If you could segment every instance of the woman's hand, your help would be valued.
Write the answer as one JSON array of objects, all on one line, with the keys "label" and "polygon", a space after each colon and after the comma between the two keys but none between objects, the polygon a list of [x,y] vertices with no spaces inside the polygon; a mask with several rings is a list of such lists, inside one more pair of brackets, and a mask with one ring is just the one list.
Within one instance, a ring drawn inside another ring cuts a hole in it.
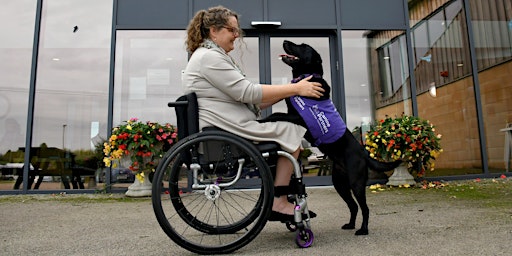
[{"label": "woman's hand", "polygon": [[325,91],[322,87],[321,83],[316,82],[312,82],[308,81],[314,76],[310,76],[305,78],[301,80],[295,84],[293,84],[293,86],[297,86],[298,92],[297,94],[301,96],[319,98],[324,95],[321,93]]},{"label": "woman's hand", "polygon": [[265,108],[263,107],[269,106],[285,98],[290,97],[297,95],[308,97],[320,98],[325,90],[323,89],[321,84],[317,82],[312,82],[308,81],[313,77],[311,76],[303,79],[296,83],[291,84],[271,85],[261,84],[262,92],[262,99],[260,103],[260,108]]}]

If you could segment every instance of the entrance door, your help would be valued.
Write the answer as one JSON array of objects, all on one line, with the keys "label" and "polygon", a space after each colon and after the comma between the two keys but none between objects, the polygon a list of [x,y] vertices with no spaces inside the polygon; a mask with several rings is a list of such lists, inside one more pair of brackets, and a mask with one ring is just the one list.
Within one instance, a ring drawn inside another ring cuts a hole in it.
[{"label": "entrance door", "polygon": [[[280,34],[254,33],[254,31],[249,31],[243,40],[243,43],[238,42],[238,44],[230,54],[235,60],[243,71],[248,79],[252,81],[267,84],[285,84],[290,83],[293,78],[291,68],[280,60],[279,55],[285,53],[282,45],[285,39],[298,44],[305,43],[310,45],[318,51],[322,58],[323,62],[324,78],[331,86],[332,91],[340,90],[333,85],[333,75],[337,72],[331,68],[337,66],[331,64],[336,62],[336,55],[330,46],[334,43],[334,35],[296,35]],[[330,172],[323,170],[325,164],[322,158],[323,154],[318,149],[313,147],[305,141],[304,146],[313,152],[313,153],[304,164],[306,170],[304,174],[306,183],[309,185],[315,184],[320,185],[331,185],[330,177],[326,178],[326,174],[330,176]],[[263,111],[263,116],[278,112],[287,112],[285,101],[274,104],[271,109]]]}]

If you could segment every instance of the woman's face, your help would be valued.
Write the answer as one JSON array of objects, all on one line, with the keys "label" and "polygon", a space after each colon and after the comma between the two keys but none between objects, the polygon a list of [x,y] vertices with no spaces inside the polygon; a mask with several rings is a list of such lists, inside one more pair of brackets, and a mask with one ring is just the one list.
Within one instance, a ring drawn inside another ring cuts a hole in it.
[{"label": "woman's face", "polygon": [[213,41],[227,52],[229,52],[234,49],[234,42],[239,36],[240,31],[239,29],[238,20],[232,15],[228,20],[227,24],[219,29],[211,29],[211,37]]}]

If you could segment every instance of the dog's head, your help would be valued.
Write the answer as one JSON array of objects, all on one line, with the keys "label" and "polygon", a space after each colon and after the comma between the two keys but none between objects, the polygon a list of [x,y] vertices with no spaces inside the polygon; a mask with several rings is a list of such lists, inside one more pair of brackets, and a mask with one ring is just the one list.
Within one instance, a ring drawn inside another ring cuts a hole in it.
[{"label": "dog's head", "polygon": [[299,45],[287,40],[283,41],[283,47],[286,54],[282,54],[281,58],[284,63],[288,65],[292,68],[293,77],[297,77],[304,74],[316,74],[323,75],[322,60],[320,54],[313,48],[309,45],[303,43]]}]

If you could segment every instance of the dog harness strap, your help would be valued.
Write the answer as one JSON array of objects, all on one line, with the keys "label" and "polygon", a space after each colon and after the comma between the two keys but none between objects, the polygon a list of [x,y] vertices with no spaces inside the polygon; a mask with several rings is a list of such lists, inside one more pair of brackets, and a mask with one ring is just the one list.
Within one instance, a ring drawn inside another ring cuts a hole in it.
[{"label": "dog harness strap", "polygon": [[314,74],[303,74],[298,77],[291,80],[291,83],[296,83],[305,78],[310,76],[311,75],[316,78],[321,78],[322,76],[318,74],[312,73]]}]

